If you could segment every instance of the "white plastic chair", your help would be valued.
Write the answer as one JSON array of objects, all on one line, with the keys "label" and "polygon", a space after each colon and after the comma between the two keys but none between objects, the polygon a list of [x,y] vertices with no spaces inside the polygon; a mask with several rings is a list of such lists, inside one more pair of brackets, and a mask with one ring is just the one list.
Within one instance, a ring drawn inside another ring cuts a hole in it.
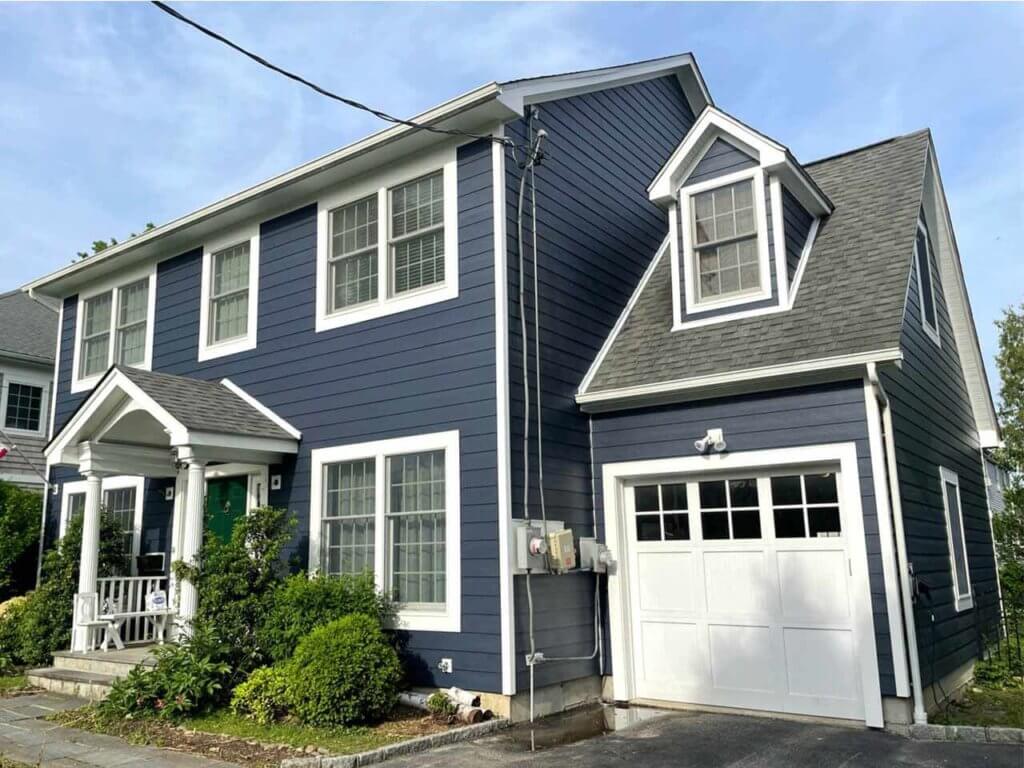
[{"label": "white plastic chair", "polygon": [[99,619],[97,615],[98,609],[98,594],[94,592],[78,593],[76,597],[76,608],[77,626],[86,633],[86,652],[95,650],[95,630],[100,629],[106,630],[109,625],[108,621]]}]

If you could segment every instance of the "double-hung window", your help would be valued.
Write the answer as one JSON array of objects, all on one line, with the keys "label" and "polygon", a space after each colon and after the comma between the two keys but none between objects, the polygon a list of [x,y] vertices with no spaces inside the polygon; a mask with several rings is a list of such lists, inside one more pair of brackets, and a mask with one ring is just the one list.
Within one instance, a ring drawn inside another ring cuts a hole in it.
[{"label": "double-hung window", "polygon": [[199,361],[253,349],[256,345],[259,256],[259,234],[257,225],[251,225],[204,246],[200,320]]},{"label": "double-hung window", "polygon": [[698,302],[759,292],[762,288],[757,229],[754,208],[753,179],[747,179],[733,184],[696,194],[692,199],[694,246],[697,276]]},{"label": "double-hung window", "polygon": [[113,364],[145,368],[151,366],[155,272],[151,270],[148,274],[121,282],[108,288],[79,297],[75,355],[72,385],[72,391],[78,392],[92,387],[103,373]]},{"label": "double-hung window", "polygon": [[334,448],[315,449],[312,453],[312,499],[310,563],[318,566],[321,573],[333,576],[371,571],[379,587],[386,591],[399,606],[399,624],[407,628],[458,631],[460,620],[459,557],[459,432],[447,432]]},{"label": "double-hung window", "polygon": [[349,184],[334,194],[324,195],[318,202],[317,331],[323,331],[457,297],[458,293],[457,163],[452,150],[444,150]]},{"label": "double-hung window", "polygon": [[28,432],[40,432],[42,427],[43,397],[44,390],[42,386],[15,382],[11,381],[7,386],[3,425],[7,429],[18,430]]},{"label": "double-hung window", "polygon": [[939,471],[947,533],[947,541],[949,549],[954,602],[957,611],[962,611],[972,607],[973,603],[962,506],[961,501],[958,474],[940,466]]},{"label": "double-hung window", "polygon": [[937,318],[934,285],[934,276],[931,266],[931,247],[928,233],[923,222],[919,220],[915,243],[915,265],[918,278],[919,305],[922,325],[928,336],[938,345],[941,341]]}]

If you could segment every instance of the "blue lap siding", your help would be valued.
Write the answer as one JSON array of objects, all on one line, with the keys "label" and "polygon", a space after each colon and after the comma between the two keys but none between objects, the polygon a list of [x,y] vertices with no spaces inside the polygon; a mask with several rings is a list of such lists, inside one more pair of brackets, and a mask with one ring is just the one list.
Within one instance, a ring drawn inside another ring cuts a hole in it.
[{"label": "blue lap siding", "polygon": [[[263,222],[260,226],[258,344],[254,350],[198,363],[201,255],[199,248],[158,263],[153,370],[211,380],[227,377],[303,432],[299,455],[269,472],[282,475],[282,489],[270,492],[269,503],[290,509],[298,518],[297,534],[287,553],[294,566],[308,566],[310,449],[457,429],[461,437],[461,567],[462,633],[408,632],[411,682],[454,685],[476,690],[501,691],[498,583],[493,207],[491,143],[481,140],[458,150],[459,297],[445,302],[315,334],[316,205],[310,205]],[[69,393],[76,297],[66,300],[58,389],[56,430],[60,428],[83,397]],[[153,482],[148,491],[144,538],[156,547],[167,547],[170,504],[161,501],[164,483]],[[455,674],[434,676],[441,656],[453,658]]]},{"label": "blue lap siding", "polygon": [[[649,460],[694,455],[693,442],[711,428],[724,428],[730,452],[796,447],[828,443],[852,442],[856,445],[872,605],[882,695],[896,695],[870,455],[863,383],[858,380],[847,382],[692,403],[593,416],[594,461],[597,473],[598,512],[603,537],[604,505],[601,468],[606,463]],[[615,664],[629,663],[616,659]]]},{"label": "blue lap siding", "polygon": [[[668,230],[665,212],[648,201],[646,188],[693,123],[694,117],[675,78],[667,77],[541,104],[538,126],[548,131],[545,160],[536,172],[539,261],[545,496],[548,517],[570,525],[578,536],[592,534],[592,501],[587,417],[576,408],[573,395]],[[582,656],[593,651],[593,577],[588,574],[532,577],[537,649],[549,656]],[[516,207],[519,172],[510,157],[506,157],[506,185],[510,314],[509,372],[513,517],[523,518],[523,400]],[[528,651],[525,577],[514,578],[517,686],[521,692],[529,683],[523,655]],[[597,659],[543,664],[534,669],[538,687],[598,673]],[[530,427],[531,517],[538,516],[536,424]],[[526,265],[527,317],[533,328],[532,270]],[[523,143],[526,126],[520,121],[507,126],[507,133]],[[535,405],[534,368],[530,365],[530,398]],[[526,190],[527,244],[530,193]],[[533,332],[528,335],[532,360]]]}]

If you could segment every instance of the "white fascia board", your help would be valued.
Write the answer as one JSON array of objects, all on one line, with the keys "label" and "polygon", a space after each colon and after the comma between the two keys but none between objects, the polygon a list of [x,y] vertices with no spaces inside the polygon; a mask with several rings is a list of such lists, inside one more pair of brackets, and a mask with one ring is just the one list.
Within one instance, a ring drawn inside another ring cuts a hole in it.
[{"label": "white fascia board", "polygon": [[577,395],[575,399],[584,411],[601,411],[629,401],[639,401],[635,405],[644,405],[648,399],[663,402],[670,402],[673,395],[687,394],[692,396],[703,390],[727,387],[750,382],[762,382],[772,379],[803,376],[859,367],[871,362],[878,363],[901,361],[903,356],[899,347],[851,355],[838,356],[703,376],[686,379],[627,387],[599,392]]},{"label": "white fascia board", "polygon": [[258,400],[247,393],[243,389],[226,378],[223,378],[220,383],[286,432],[297,440],[301,439],[301,432],[288,422]]}]

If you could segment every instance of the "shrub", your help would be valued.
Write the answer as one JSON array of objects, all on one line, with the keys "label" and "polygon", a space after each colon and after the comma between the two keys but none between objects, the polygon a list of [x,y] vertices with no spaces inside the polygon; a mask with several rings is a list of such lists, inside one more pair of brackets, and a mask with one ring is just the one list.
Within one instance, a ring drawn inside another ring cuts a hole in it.
[{"label": "shrub", "polygon": [[310,725],[331,726],[380,720],[391,712],[395,705],[402,676],[401,666],[397,653],[374,618],[360,614],[352,614],[316,629],[300,642],[288,667],[288,696],[293,714]]},{"label": "shrub", "polygon": [[20,617],[23,612],[27,601],[27,597],[16,597],[8,600],[0,605],[0,674],[8,673],[19,662],[19,640],[18,631],[20,624]]},{"label": "shrub", "polygon": [[284,669],[280,667],[262,667],[253,671],[247,680],[236,688],[231,699],[231,709],[237,715],[249,718],[262,725],[268,725],[287,713],[288,709],[287,677]]},{"label": "shrub", "polygon": [[393,605],[376,587],[372,573],[368,573],[335,577],[316,576],[308,578],[302,573],[291,577],[275,592],[271,608],[259,638],[259,644],[274,661],[282,661],[291,657],[301,639],[308,635],[313,629],[350,614],[359,613],[376,617],[383,627],[393,615]]},{"label": "shrub", "polygon": [[457,705],[447,695],[439,691],[434,693],[427,699],[426,704],[428,710],[436,717],[442,719],[447,720],[453,717],[457,710]]},{"label": "shrub", "polygon": [[36,566],[39,538],[39,522],[42,498],[38,492],[25,490],[10,484],[0,481],[0,601],[33,586]]}]

